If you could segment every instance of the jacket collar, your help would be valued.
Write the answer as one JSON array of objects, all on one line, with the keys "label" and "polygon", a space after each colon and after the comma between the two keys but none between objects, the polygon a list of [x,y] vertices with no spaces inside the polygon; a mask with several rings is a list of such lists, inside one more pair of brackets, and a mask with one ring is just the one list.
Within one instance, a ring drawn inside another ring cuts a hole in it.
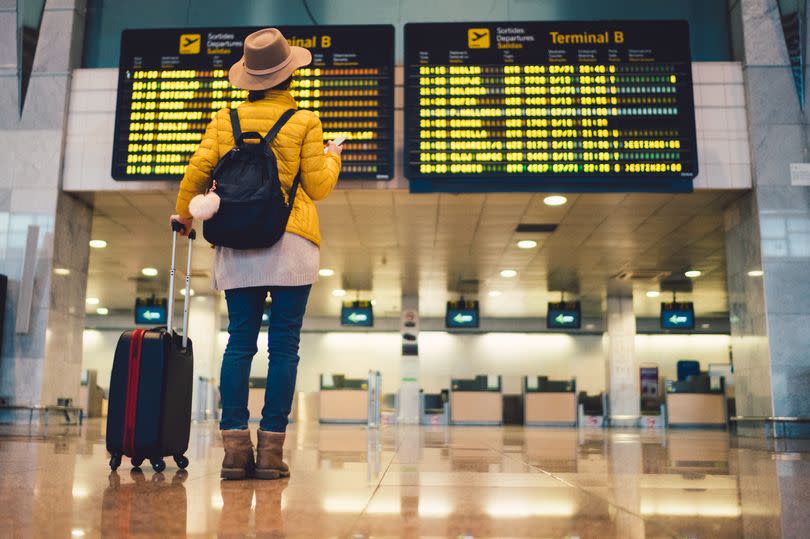
[{"label": "jacket collar", "polygon": [[267,90],[265,96],[259,102],[270,101],[274,103],[282,104],[288,108],[293,108],[297,109],[297,103],[291,94],[288,90]]}]

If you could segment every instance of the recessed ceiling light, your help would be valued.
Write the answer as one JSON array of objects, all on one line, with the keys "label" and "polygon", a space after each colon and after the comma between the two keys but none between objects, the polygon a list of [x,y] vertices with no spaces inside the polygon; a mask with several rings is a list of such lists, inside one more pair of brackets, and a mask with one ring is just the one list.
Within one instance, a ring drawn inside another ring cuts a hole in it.
[{"label": "recessed ceiling light", "polygon": [[71,536],[74,537],[84,537],[85,535],[85,531],[81,529],[76,528],[71,530]]},{"label": "recessed ceiling light", "polygon": [[62,276],[66,276],[70,274],[70,270],[67,268],[57,267],[55,268],[54,269],[54,273],[57,275]]},{"label": "recessed ceiling light", "polygon": [[660,292],[659,291],[651,290],[646,292],[646,296],[650,298],[656,298],[660,296]]},{"label": "recessed ceiling light", "polygon": [[88,297],[87,299],[86,297],[86,304],[89,305],[98,305],[100,302],[99,298],[92,297]]},{"label": "recessed ceiling light", "polygon": [[531,249],[535,248],[538,244],[535,240],[521,240],[517,242],[517,247],[521,249]]},{"label": "recessed ceiling light", "polygon": [[342,289],[336,289],[332,291],[332,295],[336,297],[343,297],[346,295],[346,291]]},{"label": "recessed ceiling light", "polygon": [[107,242],[103,240],[99,240],[97,239],[95,240],[90,240],[89,243],[90,247],[97,249],[101,249],[106,247],[107,246]]},{"label": "recessed ceiling light", "polygon": [[325,277],[329,277],[333,276],[335,273],[334,269],[328,268],[323,268],[318,271],[320,276]]},{"label": "recessed ceiling light", "polygon": [[512,278],[517,276],[517,271],[513,269],[505,269],[500,272],[501,276],[505,278]]},{"label": "recessed ceiling light", "polygon": [[[189,289],[189,294],[191,297],[195,296],[195,292],[194,289]],[[185,296],[186,295],[186,291],[184,287],[183,289],[180,290],[181,295]]]},{"label": "recessed ceiling light", "polygon": [[751,277],[760,277],[764,275],[764,271],[762,270],[752,270],[748,272],[747,271],[747,275]]},{"label": "recessed ceiling light", "polygon": [[141,270],[141,271],[143,275],[149,277],[153,277],[158,275],[158,270],[155,268],[150,267],[146,267]]},{"label": "recessed ceiling light", "polygon": [[567,197],[560,195],[551,195],[544,198],[544,204],[551,206],[559,206],[564,205],[567,201]]},{"label": "recessed ceiling light", "polygon": [[696,278],[701,276],[702,272],[699,270],[689,270],[684,272],[684,275],[688,278]]},{"label": "recessed ceiling light", "polygon": [[109,314],[109,309],[105,307],[100,307],[96,309],[96,313],[100,315],[105,316]]},{"label": "recessed ceiling light", "polygon": [[491,297],[497,297],[502,295],[502,292],[498,290],[493,290],[488,293],[488,295]]}]

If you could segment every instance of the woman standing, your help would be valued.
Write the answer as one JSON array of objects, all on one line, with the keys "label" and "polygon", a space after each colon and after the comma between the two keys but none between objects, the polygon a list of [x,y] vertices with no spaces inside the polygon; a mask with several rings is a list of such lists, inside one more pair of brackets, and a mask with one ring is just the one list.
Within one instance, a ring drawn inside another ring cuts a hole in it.
[{"label": "woman standing", "polygon": [[[284,235],[278,243],[267,249],[237,250],[216,246],[213,269],[213,287],[225,291],[229,317],[229,338],[223,359],[221,374],[222,419],[220,424],[225,452],[221,476],[228,480],[254,476],[263,480],[289,476],[289,468],[282,460],[282,450],[295,387],[301,327],[311,286],[318,279],[320,238],[318,214],[313,201],[326,198],[336,185],[341,165],[341,148],[330,141],[324,151],[321,121],[313,112],[302,110],[295,113],[272,141],[271,148],[277,158],[280,183],[288,196],[295,176],[300,173],[300,185]],[[242,131],[268,132],[286,110],[298,108],[289,90],[293,71],[312,62],[308,49],[290,46],[278,29],[268,28],[249,35],[244,42],[244,55],[228,72],[233,87],[249,90],[248,100],[237,108]],[[212,171],[221,157],[235,146],[229,109],[219,111],[208,126],[201,142],[191,160],[180,186],[174,218],[191,229],[192,218],[189,208],[190,200],[208,188]],[[255,461],[248,423],[248,384],[252,359],[255,354],[267,293],[273,298],[268,331],[269,368]]]}]

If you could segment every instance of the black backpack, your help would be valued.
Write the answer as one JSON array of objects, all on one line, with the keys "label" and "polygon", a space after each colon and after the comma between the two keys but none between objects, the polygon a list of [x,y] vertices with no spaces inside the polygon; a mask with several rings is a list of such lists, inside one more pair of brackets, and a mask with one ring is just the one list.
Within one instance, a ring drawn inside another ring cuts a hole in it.
[{"label": "black backpack", "polygon": [[[294,178],[287,202],[280,183],[276,157],[269,145],[285,124],[295,113],[295,109],[286,110],[264,138],[257,132],[242,133],[236,108],[230,111],[235,147],[220,159],[212,173],[212,186],[215,181],[215,192],[220,198],[220,205],[217,213],[203,223],[203,236],[213,245],[237,249],[254,249],[271,247],[280,240],[285,231],[299,184],[299,174]],[[247,139],[258,139],[259,143],[246,143]]]}]

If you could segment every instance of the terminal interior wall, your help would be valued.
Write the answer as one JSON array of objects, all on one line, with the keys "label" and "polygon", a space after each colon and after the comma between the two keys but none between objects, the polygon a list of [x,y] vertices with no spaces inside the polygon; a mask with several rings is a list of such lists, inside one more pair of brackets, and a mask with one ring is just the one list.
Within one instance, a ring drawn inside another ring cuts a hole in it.
[{"label": "terminal interior wall", "polygon": [[[478,374],[502,374],[505,393],[519,393],[522,375],[546,375],[553,379],[577,378],[579,389],[593,394],[605,390],[606,353],[602,335],[578,335],[539,333],[507,333],[455,334],[444,332],[420,332],[420,385],[426,392],[436,392],[448,387],[450,378],[472,377]],[[298,386],[298,391],[313,392],[318,390],[320,373],[342,373],[351,378],[364,378],[370,368],[382,373],[384,393],[395,393],[399,387],[400,335],[394,332],[306,332],[302,334]],[[698,359],[704,369],[711,363],[729,363],[729,335],[636,335],[635,340],[636,355],[638,363],[658,363],[663,377],[676,378],[676,362],[680,359]],[[112,363],[111,353],[120,334],[119,330],[89,330],[84,333],[84,369],[97,369],[99,385],[107,387]],[[261,333],[258,344],[259,351],[253,362],[252,377],[264,377],[267,371],[266,333]],[[227,332],[218,334],[216,356],[220,358],[227,340]],[[198,372],[201,377],[209,374]]]}]

